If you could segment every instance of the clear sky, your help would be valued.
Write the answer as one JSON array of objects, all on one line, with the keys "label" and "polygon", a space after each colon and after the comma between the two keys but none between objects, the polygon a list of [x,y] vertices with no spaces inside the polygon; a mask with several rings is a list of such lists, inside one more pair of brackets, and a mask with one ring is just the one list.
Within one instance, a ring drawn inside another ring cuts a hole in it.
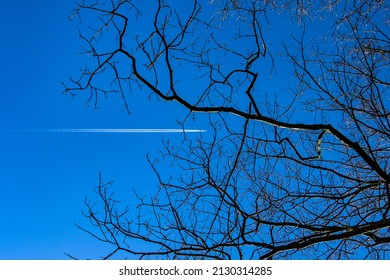
[{"label": "clear sky", "polygon": [[[177,105],[148,98],[148,92],[135,92],[128,101],[131,115],[123,111],[123,103],[119,95],[101,99],[97,109],[85,103],[88,97],[81,94],[75,98],[63,94],[63,84],[70,76],[77,77],[79,69],[86,64],[85,57],[77,54],[81,51],[78,20],[70,21],[69,17],[75,7],[74,0],[14,0],[1,2],[0,15],[0,34],[2,38],[0,46],[0,188],[0,259],[67,259],[66,252],[79,259],[103,257],[107,252],[102,244],[79,229],[74,225],[89,226],[88,222],[82,215],[85,197],[93,196],[100,171],[105,182],[114,181],[113,190],[126,204],[135,204],[133,189],[141,195],[155,194],[157,180],[146,159],[146,154],[150,153],[152,158],[157,156],[163,139],[178,143],[182,138],[181,133],[75,133],[49,132],[50,129],[150,129],[182,128],[178,122],[188,112]],[[301,35],[303,29],[291,28],[287,18],[283,18],[265,35],[268,44],[276,55],[273,61],[268,57],[258,61],[259,81],[258,99],[269,98],[270,105],[276,99],[283,107],[296,97],[288,93],[297,86],[297,80],[291,77],[292,68],[287,69],[285,59],[277,54],[281,49],[280,39],[284,39],[290,47],[291,34]],[[197,96],[198,84],[203,83],[184,71],[179,74],[183,80],[177,86],[190,97]],[[310,123],[316,122],[314,116],[297,107],[290,121]],[[315,38],[327,25],[316,24],[307,24],[306,34],[315,35],[313,41],[322,42],[320,37]],[[232,64],[227,53],[217,51],[216,61],[228,69]],[[187,129],[209,129],[208,125],[201,122],[203,115],[195,121],[186,121]],[[243,107],[250,103],[240,95],[234,95]],[[159,170],[164,175],[177,170],[169,170],[170,165]],[[275,68],[262,66],[263,61],[269,64],[275,63]],[[141,23],[136,31],[143,31]],[[242,44],[233,40],[229,44]],[[324,40],[332,44],[330,37]],[[224,33],[229,34],[230,29],[225,29]],[[87,28],[88,23],[83,23],[83,28]],[[266,32],[271,26],[264,26]],[[195,133],[188,137],[197,137]],[[211,135],[205,132],[204,137]]]},{"label": "clear sky", "polygon": [[174,141],[180,138],[178,134],[125,134],[28,132],[22,130],[31,129],[90,128],[180,128],[176,121],[181,111],[172,105],[159,106],[156,102],[147,102],[147,96],[134,96],[130,105],[131,117],[122,111],[122,104],[118,96],[104,100],[98,110],[85,106],[86,98],[61,95],[63,89],[61,82],[76,74],[83,64],[81,56],[76,55],[80,50],[77,21],[73,22],[67,20],[74,5],[73,1],[55,0],[16,0],[2,1],[0,12],[0,33],[2,37],[0,48],[0,82],[1,86],[0,117],[0,216],[0,259],[68,259],[63,253],[69,253],[79,258],[98,257],[103,250],[102,245],[75,227],[74,223],[87,225],[81,214],[85,197],[91,195],[98,182],[98,175],[101,171],[104,180],[113,180],[122,193],[127,195],[131,204],[132,188],[145,194],[153,191],[157,182],[145,157],[148,152],[155,153],[160,147],[162,137]]}]

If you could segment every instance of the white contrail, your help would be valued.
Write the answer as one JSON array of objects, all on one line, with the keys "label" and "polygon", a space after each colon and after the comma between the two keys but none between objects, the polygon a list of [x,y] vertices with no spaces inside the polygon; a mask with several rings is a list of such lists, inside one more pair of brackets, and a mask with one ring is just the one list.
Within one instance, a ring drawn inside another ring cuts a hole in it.
[{"label": "white contrail", "polygon": [[28,131],[37,132],[51,132],[74,133],[193,133],[206,132],[206,130],[196,129],[158,129],[160,128],[154,129],[112,129],[114,128],[106,129],[94,129],[85,128],[81,129],[40,129],[30,130]]}]

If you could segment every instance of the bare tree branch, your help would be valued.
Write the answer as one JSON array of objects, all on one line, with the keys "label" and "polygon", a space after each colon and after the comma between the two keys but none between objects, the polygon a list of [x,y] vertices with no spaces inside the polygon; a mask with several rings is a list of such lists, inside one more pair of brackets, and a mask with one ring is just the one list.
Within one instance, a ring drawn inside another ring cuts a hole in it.
[{"label": "bare tree branch", "polygon": [[[98,101],[98,95],[120,94],[126,112],[131,112],[131,92],[141,91],[169,102],[176,102],[188,110],[190,116],[208,113],[212,136],[201,135],[197,141],[184,138],[180,147],[166,143],[159,161],[149,159],[159,183],[159,192],[150,198],[139,198],[138,212],[122,209],[110,193],[110,185],[98,180],[99,203],[86,202],[88,211],[84,213],[96,230],[83,229],[102,242],[112,245],[113,250],[103,258],[110,258],[121,252],[144,258],[223,259],[313,258],[317,259],[384,258],[389,257],[390,161],[389,37],[388,4],[383,1],[258,1],[254,0],[228,1],[155,1],[147,5],[139,1],[81,2],[73,15],[82,18],[92,15],[96,16],[82,32],[81,39],[86,43],[85,52],[93,57],[95,63],[82,70],[79,78],[70,80],[64,92],[76,95],[80,92],[90,92],[87,102]],[[170,164],[181,173],[171,177],[161,174],[159,164]],[[292,30],[287,35],[273,30],[287,18]],[[290,71],[293,80],[283,77],[284,71]],[[284,89],[280,86],[284,82],[289,84]],[[145,245],[134,246],[135,241]],[[273,97],[268,90],[277,92]]]}]

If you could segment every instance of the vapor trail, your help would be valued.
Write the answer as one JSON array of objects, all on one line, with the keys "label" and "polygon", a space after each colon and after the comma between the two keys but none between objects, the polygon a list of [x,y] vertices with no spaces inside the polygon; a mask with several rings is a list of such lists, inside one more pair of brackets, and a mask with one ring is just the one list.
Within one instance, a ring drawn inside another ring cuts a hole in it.
[{"label": "vapor trail", "polygon": [[94,129],[85,128],[81,129],[41,129],[29,130],[27,131],[36,132],[49,132],[72,133],[193,133],[206,132],[206,130],[196,129],[141,129],[112,129],[114,128],[106,129]]}]

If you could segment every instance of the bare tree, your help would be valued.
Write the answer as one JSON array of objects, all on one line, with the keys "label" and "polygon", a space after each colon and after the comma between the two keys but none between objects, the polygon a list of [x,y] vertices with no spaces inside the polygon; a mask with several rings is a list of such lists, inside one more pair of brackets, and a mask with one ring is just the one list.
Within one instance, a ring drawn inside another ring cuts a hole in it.
[{"label": "bare tree", "polygon": [[[385,1],[287,1],[228,0],[202,1],[112,1],[81,2],[73,16],[87,21],[88,29],[80,34],[85,46],[85,52],[93,57],[93,64],[83,70],[80,78],[66,85],[66,92],[74,95],[81,91],[89,92],[88,102],[98,102],[101,95],[121,94],[125,110],[130,111],[131,93],[139,91],[166,101],[175,102],[188,109],[189,116],[207,113],[212,134],[202,135],[195,141],[185,137],[179,147],[166,142],[160,160],[149,159],[159,181],[159,192],[149,199],[141,198],[136,211],[118,206],[108,183],[99,180],[98,192],[101,203],[87,203],[86,215],[99,230],[85,230],[114,249],[104,258],[109,258],[120,252],[144,258],[215,259],[287,259],[298,258],[331,259],[367,258],[372,259],[389,258],[390,226],[390,160],[390,129],[389,60],[390,48],[388,6]],[[159,172],[158,165],[167,163],[175,165],[175,173],[168,176]]]}]

